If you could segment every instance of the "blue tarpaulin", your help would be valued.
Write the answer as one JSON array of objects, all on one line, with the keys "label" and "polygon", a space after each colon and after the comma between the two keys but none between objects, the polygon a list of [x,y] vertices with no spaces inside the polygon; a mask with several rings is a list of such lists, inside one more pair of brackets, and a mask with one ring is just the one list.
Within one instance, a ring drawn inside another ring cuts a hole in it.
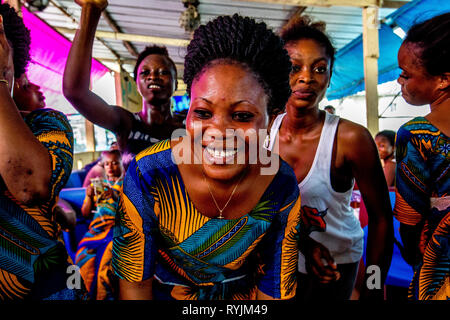
[{"label": "blue tarpaulin", "polygon": [[[406,4],[391,14],[380,24],[379,35],[378,84],[397,79],[400,72],[397,61],[397,54],[403,39],[393,32],[395,27],[399,27],[406,32],[412,25],[426,20],[443,13],[450,12],[450,1],[434,0],[415,0]],[[327,100],[339,99],[354,94],[365,89],[363,55],[362,34],[337,52],[330,85],[327,91]]]}]

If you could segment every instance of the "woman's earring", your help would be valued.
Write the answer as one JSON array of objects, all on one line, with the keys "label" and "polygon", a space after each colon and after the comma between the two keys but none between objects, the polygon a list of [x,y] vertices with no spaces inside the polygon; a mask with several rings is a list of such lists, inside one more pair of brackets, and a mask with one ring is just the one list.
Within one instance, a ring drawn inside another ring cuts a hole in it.
[{"label": "woman's earring", "polygon": [[269,149],[270,143],[270,136],[269,132],[266,136],[266,137],[263,144],[264,148]]}]

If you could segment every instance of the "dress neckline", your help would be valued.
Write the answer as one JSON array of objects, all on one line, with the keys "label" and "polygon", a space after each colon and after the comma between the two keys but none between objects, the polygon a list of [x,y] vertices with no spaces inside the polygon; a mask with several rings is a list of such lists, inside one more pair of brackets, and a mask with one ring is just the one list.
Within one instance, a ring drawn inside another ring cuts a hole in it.
[{"label": "dress neckline", "polygon": [[[192,206],[196,210],[194,211],[204,218],[209,220],[230,222],[231,221],[238,221],[246,217],[251,217],[254,212],[255,208],[257,208],[270,194],[275,187],[276,182],[277,183],[281,176],[282,167],[287,165],[283,159],[279,157],[280,164],[279,168],[277,172],[260,198],[255,206],[248,212],[240,217],[231,219],[223,218],[209,217],[200,211],[192,200],[189,194],[185,184],[178,166],[176,163],[173,163],[175,170],[176,175],[180,182],[180,186],[186,193],[187,199]],[[172,155],[172,146],[169,138],[169,143],[170,145],[169,149]]]}]

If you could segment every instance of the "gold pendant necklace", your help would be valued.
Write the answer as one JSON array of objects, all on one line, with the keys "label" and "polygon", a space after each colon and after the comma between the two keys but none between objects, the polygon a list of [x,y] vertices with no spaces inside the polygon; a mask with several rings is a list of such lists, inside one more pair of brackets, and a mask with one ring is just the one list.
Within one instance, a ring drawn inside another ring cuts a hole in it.
[{"label": "gold pendant necklace", "polygon": [[237,188],[241,181],[244,175],[245,171],[243,171],[239,180],[236,184],[230,196],[225,204],[222,209],[219,206],[213,194],[209,184],[204,174],[203,170],[202,169],[202,174],[205,182],[206,182],[209,192],[214,203],[219,212],[219,216],[216,218],[221,219],[223,219],[224,218],[222,214],[231,200],[235,192],[236,192]]}]

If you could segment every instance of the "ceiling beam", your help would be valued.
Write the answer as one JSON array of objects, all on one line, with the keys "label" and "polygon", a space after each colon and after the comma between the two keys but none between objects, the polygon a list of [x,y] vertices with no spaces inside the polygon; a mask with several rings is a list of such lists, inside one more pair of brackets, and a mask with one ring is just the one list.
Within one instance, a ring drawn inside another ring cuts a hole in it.
[{"label": "ceiling beam", "polygon": [[372,6],[387,8],[397,8],[410,1],[408,0],[369,0],[243,0],[249,2],[260,2],[265,3],[286,5],[303,6],[321,6],[325,7],[334,6],[339,6],[360,7],[362,8]]},{"label": "ceiling beam", "polygon": [[[179,46],[181,47],[189,45],[190,40],[160,37],[151,36],[135,34],[123,33],[97,30],[95,36],[98,38],[120,40],[124,41],[137,42],[152,43],[169,46]],[[62,33],[72,34],[76,33],[77,29],[74,29],[62,27],[55,27],[56,30]]]},{"label": "ceiling beam", "polygon": [[[61,12],[66,16],[71,19],[73,23],[79,24],[79,22],[68,12],[66,8],[61,5],[53,0],[49,0],[49,3],[59,10]],[[98,41],[105,47],[115,56],[117,60],[120,60],[120,55],[104,41],[101,39],[97,38]],[[56,28],[53,29],[57,30]]]},{"label": "ceiling beam", "polygon": [[[102,11],[102,16],[114,32],[122,32],[122,31],[115,21],[111,16],[106,9]],[[128,41],[123,41],[123,44],[127,50],[128,50],[131,55],[137,57],[138,53],[135,47]]]}]

